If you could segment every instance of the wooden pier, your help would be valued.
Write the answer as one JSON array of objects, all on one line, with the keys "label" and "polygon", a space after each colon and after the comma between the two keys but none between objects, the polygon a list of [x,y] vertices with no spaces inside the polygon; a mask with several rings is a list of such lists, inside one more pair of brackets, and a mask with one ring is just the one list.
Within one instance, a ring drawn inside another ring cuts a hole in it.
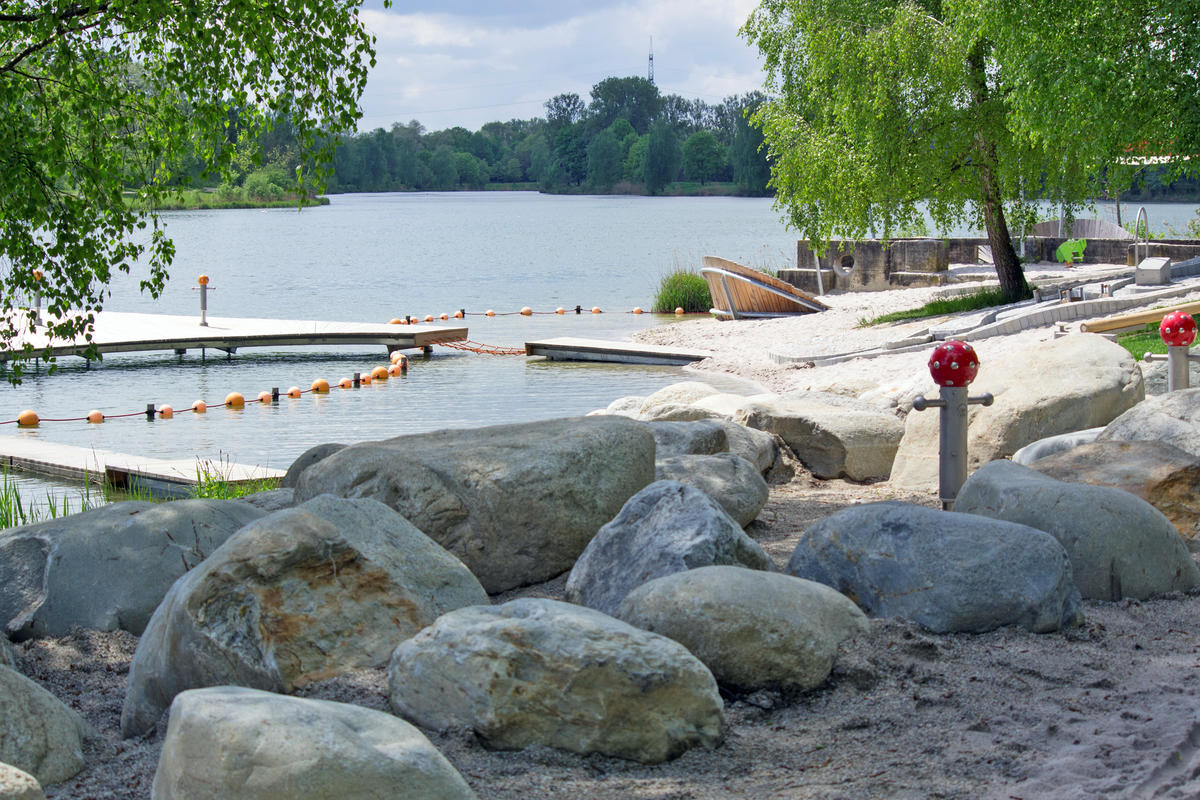
[{"label": "wooden pier", "polygon": [[[416,324],[407,325],[243,318],[208,318],[207,325],[201,325],[198,317],[103,311],[95,315],[93,341],[99,353],[114,353],[171,350],[181,355],[190,349],[213,349],[232,354],[240,348],[263,347],[379,344],[391,351],[405,349],[421,349],[427,352],[434,344],[466,340],[467,328]],[[52,356],[80,355],[86,348],[86,344],[50,341],[43,326],[14,343],[18,347],[28,340],[40,356],[48,345]],[[0,351],[0,360],[7,360],[8,354]]]},{"label": "wooden pier", "polygon": [[527,342],[525,348],[526,356],[543,356],[552,360],[566,360],[649,365],[682,366],[702,360],[712,355],[709,351],[668,346],[567,337],[561,337],[541,341]]},{"label": "wooden pier", "polygon": [[165,460],[47,442],[39,439],[5,435],[0,437],[0,465],[16,471],[97,485],[107,484],[117,488],[144,492],[153,497],[187,497],[197,482],[199,475],[206,472],[230,483],[240,483],[284,476],[284,471],[239,464],[203,460],[195,457],[189,459]]}]

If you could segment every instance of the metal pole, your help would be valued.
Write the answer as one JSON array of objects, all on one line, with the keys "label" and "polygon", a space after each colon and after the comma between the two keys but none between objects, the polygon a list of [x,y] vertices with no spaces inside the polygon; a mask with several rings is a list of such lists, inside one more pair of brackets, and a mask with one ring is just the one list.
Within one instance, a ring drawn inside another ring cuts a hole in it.
[{"label": "metal pole", "polygon": [[1185,345],[1169,345],[1167,357],[1168,365],[1168,392],[1189,388],[1190,377],[1189,372],[1189,347]]},{"label": "metal pole", "polygon": [[200,301],[201,317],[200,326],[207,326],[206,316],[207,306],[207,292],[208,288],[207,284],[200,284]]},{"label": "metal pole", "polygon": [[940,387],[942,404],[939,438],[939,493],[944,510],[950,510],[962,485],[966,481],[968,464],[967,451],[968,422],[967,407],[967,387]]}]

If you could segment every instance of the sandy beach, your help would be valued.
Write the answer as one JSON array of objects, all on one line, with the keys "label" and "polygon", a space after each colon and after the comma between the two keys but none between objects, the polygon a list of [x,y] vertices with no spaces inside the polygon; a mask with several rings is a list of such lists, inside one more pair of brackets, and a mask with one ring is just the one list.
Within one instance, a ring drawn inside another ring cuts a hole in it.
[{"label": "sandy beach", "polygon": [[[934,635],[911,623],[872,619],[870,632],[843,644],[826,684],[802,695],[725,695],[728,729],[720,748],[694,750],[658,767],[540,748],[504,753],[483,748],[469,731],[425,732],[483,799],[594,798],[706,799],[713,798],[1200,798],[1200,590],[1144,601],[1084,602],[1085,624],[1061,633],[1037,634],[1010,627],[986,634]],[[820,355],[867,349],[914,336],[942,319],[861,328],[860,321],[886,312],[919,306],[945,288],[829,295],[830,312],[776,320],[724,322],[697,318],[640,332],[639,341],[710,349],[715,356],[688,370],[694,381],[714,373],[732,374],[774,392],[809,389],[910,396],[926,385],[928,348],[824,366],[771,359],[780,348]],[[122,741],[119,732],[120,712],[135,636],[79,630],[67,637],[31,641],[15,646],[22,671],[81,713],[101,734],[87,752],[88,766],[72,780],[45,789],[48,798],[148,798],[166,723],[145,738]],[[771,487],[769,504],[747,530],[782,568],[806,527],[849,504],[896,499],[937,507],[936,495],[896,490],[886,482],[867,485],[815,478],[797,463],[792,480]],[[385,670],[361,671],[305,687],[301,694],[387,710]],[[991,356],[1053,337],[1052,327],[1042,327],[978,342],[982,371]],[[1026,272],[1032,282],[1085,277],[1094,266],[1031,265]],[[493,597],[495,603],[527,595],[562,599],[565,575],[554,580]],[[964,268],[961,277],[977,276],[978,268]]]}]

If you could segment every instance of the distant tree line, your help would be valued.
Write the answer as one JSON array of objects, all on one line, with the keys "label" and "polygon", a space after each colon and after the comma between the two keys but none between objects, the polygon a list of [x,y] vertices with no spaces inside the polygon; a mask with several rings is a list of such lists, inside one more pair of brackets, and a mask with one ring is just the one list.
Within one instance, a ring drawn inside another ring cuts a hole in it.
[{"label": "distant tree line", "polygon": [[734,182],[739,194],[767,195],[770,171],[760,133],[747,118],[766,98],[758,92],[728,98],[716,106],[674,95],[662,95],[653,83],[641,77],[610,78],[595,84],[588,104],[577,94],[559,94],[545,103],[546,118],[490,122],[474,133],[459,126],[429,133],[417,120],[343,138],[336,150],[329,192],[370,192],[420,190],[482,189],[492,185],[534,184],[546,192],[588,191],[605,193],[613,190],[659,194],[672,182],[686,180],[705,184],[711,181]]}]

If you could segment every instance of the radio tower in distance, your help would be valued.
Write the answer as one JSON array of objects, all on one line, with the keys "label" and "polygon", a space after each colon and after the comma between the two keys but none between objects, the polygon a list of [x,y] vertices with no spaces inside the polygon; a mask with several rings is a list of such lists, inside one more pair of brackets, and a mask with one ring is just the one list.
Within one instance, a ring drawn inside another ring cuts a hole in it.
[{"label": "radio tower in distance", "polygon": [[648,61],[648,81],[653,84],[654,82],[654,65],[653,44],[652,35],[650,38],[650,47]]}]

